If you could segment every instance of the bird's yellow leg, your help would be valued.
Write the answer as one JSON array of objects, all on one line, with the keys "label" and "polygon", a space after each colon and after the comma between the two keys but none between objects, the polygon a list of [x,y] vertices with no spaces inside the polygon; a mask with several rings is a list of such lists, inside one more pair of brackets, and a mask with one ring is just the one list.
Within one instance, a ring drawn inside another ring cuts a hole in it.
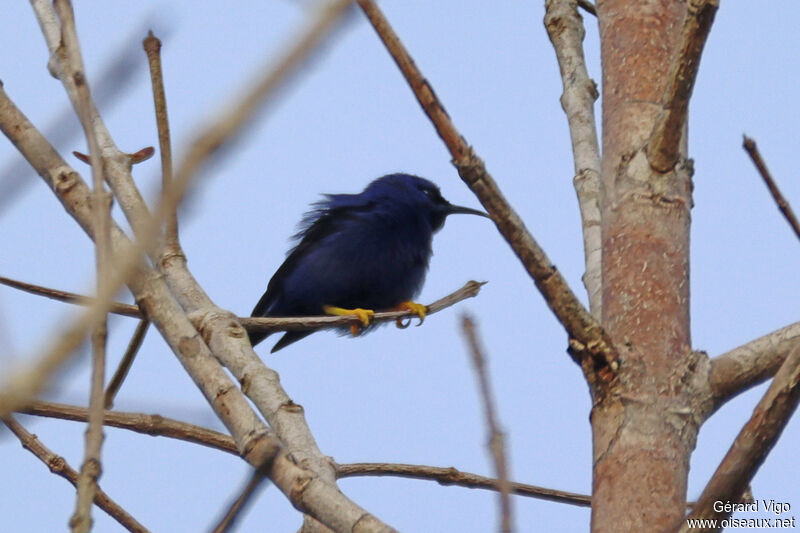
[{"label": "bird's yellow leg", "polygon": [[[395,309],[398,310],[405,310],[410,311],[417,315],[420,319],[418,326],[423,323],[428,311],[427,306],[411,301],[407,301],[398,305]],[[399,319],[395,322],[398,328],[404,328],[408,327],[408,323],[403,324],[403,319]]]},{"label": "bird's yellow leg", "polygon": [[[342,316],[356,316],[360,321],[364,327],[369,325],[374,314],[374,310],[360,308],[350,309],[342,308],[334,306],[324,305],[323,310],[327,315]],[[356,324],[351,324],[350,328],[352,336],[357,336],[359,333],[359,326]]]}]

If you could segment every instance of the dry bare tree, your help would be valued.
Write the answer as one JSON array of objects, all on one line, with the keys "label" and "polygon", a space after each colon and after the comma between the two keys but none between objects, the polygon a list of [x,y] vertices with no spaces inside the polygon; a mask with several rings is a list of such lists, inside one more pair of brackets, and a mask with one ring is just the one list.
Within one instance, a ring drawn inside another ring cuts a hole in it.
[{"label": "dry bare tree", "polygon": [[[47,346],[30,357],[28,366],[4,378],[0,387],[0,418],[28,449],[77,487],[77,504],[69,523],[74,531],[90,531],[92,501],[131,531],[147,530],[97,485],[102,463],[103,424],[199,443],[239,456],[254,468],[251,481],[216,529],[227,530],[254,488],[267,478],[303,516],[303,531],[392,531],[393,527],[339,490],[336,479],[356,475],[396,475],[498,490],[501,495],[500,530],[514,529],[509,493],[592,506],[592,531],[720,530],[721,524],[687,522],[687,484],[690,459],[701,427],[727,400],[770,378],[771,384],[689,513],[689,519],[727,519],[742,501],[749,483],[780,435],[800,399],[800,325],[795,323],[713,358],[693,348],[690,337],[689,242],[693,163],[689,156],[688,108],[703,49],[719,5],[718,0],[598,1],[546,0],[544,23],[557,57],[563,83],[562,103],[569,124],[584,243],[586,307],[531,234],[479,156],[480,146],[470,146],[374,0],[355,2],[380,37],[448,151],[461,178],[480,201],[567,334],[569,355],[583,372],[592,397],[593,473],[591,498],[512,482],[509,478],[500,426],[475,327],[468,318],[463,322],[485,406],[496,480],[447,468],[389,464],[335,464],[319,449],[301,408],[284,389],[276,372],[251,349],[245,329],[323,328],[352,323],[350,318],[249,319],[237,316],[215,304],[189,270],[178,236],[177,208],[213,155],[224,150],[315,50],[324,44],[352,6],[350,1],[338,0],[322,3],[290,46],[223,115],[197,136],[185,156],[173,165],[158,41],[151,33],[144,42],[153,80],[163,183],[158,205],[147,205],[132,176],[135,166],[153,154],[150,148],[124,154],[116,145],[97,108],[86,76],[70,2],[31,0],[50,53],[49,69],[62,83],[83,128],[90,153],[78,157],[90,166],[74,169],[14,104],[12,92],[0,91],[0,128],[96,245],[97,295],[92,299],[3,278],[3,284],[86,306],[62,331],[47,336]],[[149,325],[157,329],[225,427],[229,435],[174,420],[108,410]],[[20,424],[14,412],[89,422],[82,465],[68,465]],[[91,400],[87,409],[37,401],[88,336],[92,344]],[[108,312],[140,318],[126,361],[106,388],[103,378]],[[588,73],[582,45],[586,22],[599,25],[602,62],[602,95]],[[798,222],[750,139],[744,145],[799,238]],[[481,284],[472,282],[429,307],[432,314],[478,293]],[[117,304],[113,298],[124,283],[135,297],[135,305]],[[128,233],[111,214],[112,197],[132,230]],[[376,321],[408,318],[408,312],[377,314]],[[601,135],[594,110],[597,97],[602,97]],[[81,177],[87,167],[92,180]]]}]

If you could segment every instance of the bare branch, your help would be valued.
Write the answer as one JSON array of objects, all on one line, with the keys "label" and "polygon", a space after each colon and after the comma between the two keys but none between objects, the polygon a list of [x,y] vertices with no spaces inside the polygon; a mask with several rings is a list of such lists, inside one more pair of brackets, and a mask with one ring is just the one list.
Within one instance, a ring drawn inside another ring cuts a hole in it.
[{"label": "bare branch", "polygon": [[[161,158],[162,182],[162,189],[168,189],[173,179],[172,156],[169,125],[160,52],[161,48],[161,42],[150,30],[143,42],[143,47],[147,55],[152,87]],[[162,262],[164,260],[164,256],[183,253],[179,244],[177,210],[173,210],[166,216],[166,227],[164,245],[162,253]]]},{"label": "bare branch", "polygon": [[[347,326],[354,322],[352,317],[325,316],[311,316],[307,317],[261,317],[257,318],[249,317],[238,317],[237,319],[246,330],[255,332],[262,331],[274,332],[279,331],[293,331],[305,329],[320,329]],[[92,297],[31,284],[0,276],[0,283],[23,291],[68,303],[79,305],[91,305],[96,301]],[[486,282],[469,281],[464,286],[450,294],[428,305],[428,315],[434,314],[467,298],[477,296],[480,289]],[[141,319],[142,314],[138,306],[121,303],[113,303],[111,309],[112,313]],[[377,312],[374,321],[378,322],[417,317],[413,313],[406,311]]]},{"label": "bare branch", "polygon": [[[702,493],[689,518],[725,519],[731,515],[730,511],[715,511],[715,502],[738,501],[763,462],[777,441],[800,401],[800,346],[796,346],[786,359],[776,374],[771,385],[754,410],[753,414],[741,430]],[[679,531],[692,531],[685,520]]]},{"label": "bare branch", "polygon": [[512,531],[511,503],[509,495],[511,491],[511,486],[508,479],[508,470],[504,440],[504,435],[499,428],[494,399],[486,369],[484,356],[475,329],[474,321],[467,315],[463,315],[462,320],[462,328],[470,350],[475,371],[478,378],[479,386],[485,410],[485,415],[490,434],[488,443],[490,453],[493,459],[498,480],[498,488],[500,493],[501,509],[501,521],[500,530],[506,533]]},{"label": "bare branch", "polygon": [[[202,427],[172,419],[156,414],[150,415],[146,414],[115,411],[104,411],[104,425],[129,430],[151,436],[159,436],[171,438],[209,447],[232,454],[240,455],[234,439],[227,435]],[[50,402],[36,401],[17,409],[17,412],[37,416],[73,421],[80,421],[84,422],[88,420],[88,408]]]},{"label": "bare branch", "polygon": [[114,399],[128,373],[149,328],[150,321],[146,319],[142,319],[138,324],[130,341],[125,353],[118,366],[104,393],[104,405],[106,409],[111,409],[113,405]]},{"label": "bare branch", "polygon": [[[79,305],[90,306],[95,304],[96,299],[88,296],[78,294],[27,283],[0,276],[0,284],[6,285],[29,293],[68,303]],[[143,317],[138,306],[116,302],[112,302],[109,309],[111,313],[132,317]]]},{"label": "bare branch", "polygon": [[[606,382],[613,380],[618,364],[618,356],[606,332],[585,308],[527,229],[519,216],[513,209],[487,171],[482,161],[459,133],[429,83],[423,76],[383,14],[373,0],[358,0],[359,4],[403,74],[423,109],[431,121],[453,157],[453,161],[462,179],[478,198],[518,257],[521,261],[549,306],[574,341],[573,345],[582,363],[585,358],[588,362],[581,366],[592,384],[596,383],[595,376]],[[595,369],[596,365],[601,369],[598,373]]]},{"label": "bare branch", "polygon": [[[71,468],[64,458],[55,454],[42,444],[36,436],[30,433],[11,417],[1,419],[7,427],[18,437],[23,447],[32,453],[49,467],[51,472],[69,481],[73,486],[77,486],[79,474]],[[94,497],[94,503],[130,532],[145,533],[149,531],[126,511],[108,496],[99,486]]]},{"label": "bare branch", "polygon": [[[480,475],[460,471],[452,467],[435,467],[419,465],[384,463],[356,463],[337,465],[337,474],[339,478],[362,476],[395,476],[416,479],[436,481],[443,485],[455,485],[467,488],[477,488],[489,490],[498,490],[498,480]],[[516,495],[586,507],[592,505],[590,496],[567,492],[514,482],[510,482],[511,492]]]},{"label": "bare branch", "polygon": [[[308,317],[239,317],[238,320],[248,332],[262,332],[289,331],[330,328],[360,324],[359,318],[351,316],[312,316]],[[457,303],[467,298],[475,297],[486,282],[469,281],[461,288],[427,306],[427,316],[432,315]],[[376,312],[371,323],[379,323],[417,317],[415,313],[407,311]]]},{"label": "bare branch", "polygon": [[678,160],[680,153],[680,141],[688,112],[688,106],[699,67],[701,55],[717,10],[719,5],[719,0],[688,0],[686,16],[676,48],[676,54],[672,60],[662,101],[662,110],[656,122],[648,145],[647,154],[651,167],[656,171],[662,173],[670,171]]},{"label": "bare branch", "polygon": [[235,524],[236,520],[248,503],[253,497],[256,491],[266,478],[268,471],[266,465],[258,468],[254,469],[247,483],[240,492],[240,493],[231,504],[228,510],[218,524],[213,530],[214,533],[224,533],[230,531]]},{"label": "bare branch", "polygon": [[550,39],[556,53],[563,85],[561,104],[567,116],[571,138],[575,173],[574,184],[578,198],[581,214],[586,269],[583,279],[589,298],[591,315],[599,321],[602,314],[602,262],[601,219],[600,205],[602,192],[600,153],[593,105],[599,96],[595,82],[589,77],[585,62],[582,44],[585,32],[577,7],[581,4],[575,0],[548,0],[545,4],[546,10],[544,22]]},{"label": "bare branch", "polygon": [[756,339],[712,359],[709,377],[709,383],[712,391],[715,409],[742,392],[767,380],[776,373],[791,351],[800,345],[800,321]]},{"label": "bare branch", "polygon": [[771,175],[759,152],[755,141],[745,135],[744,137],[743,146],[755,165],[782,213],[792,228],[798,238],[800,238],[800,223],[794,213],[790,205],[781,192]]},{"label": "bare branch", "polygon": [[[104,188],[103,179],[105,162],[102,160],[97,136],[93,128],[91,112],[91,97],[78,42],[71,2],[63,0],[55,0],[54,5],[61,24],[61,58],[74,82],[78,97],[72,103],[79,118],[88,144],[93,180],[92,204],[98,293],[110,278],[111,261],[110,240],[110,220],[111,198]],[[92,336],[92,363],[88,425],[85,436],[84,456],[77,485],[77,497],[75,510],[69,522],[74,533],[90,533],[93,521],[91,515],[92,506],[98,487],[98,479],[102,473],[101,453],[103,438],[103,393],[105,372],[107,329],[107,314],[94,325]]]}]

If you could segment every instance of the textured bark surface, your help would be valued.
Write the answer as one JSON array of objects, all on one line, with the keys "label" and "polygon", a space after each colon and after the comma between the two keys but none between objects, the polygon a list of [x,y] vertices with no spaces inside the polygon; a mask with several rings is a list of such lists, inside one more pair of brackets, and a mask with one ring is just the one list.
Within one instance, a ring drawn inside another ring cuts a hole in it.
[{"label": "textured bark surface", "polygon": [[620,375],[609,394],[597,399],[592,414],[594,438],[593,531],[667,531],[683,516],[689,460],[706,406],[698,407],[709,365],[704,355],[691,352],[689,321],[689,236],[691,197],[691,168],[685,158],[685,148],[676,166],[664,174],[652,170],[645,150],[659,112],[673,50],[685,13],[685,3],[675,0],[650,0],[632,3],[622,0],[598,1],[603,67],[603,179],[604,191],[602,235],[603,245],[603,325],[620,353]]}]

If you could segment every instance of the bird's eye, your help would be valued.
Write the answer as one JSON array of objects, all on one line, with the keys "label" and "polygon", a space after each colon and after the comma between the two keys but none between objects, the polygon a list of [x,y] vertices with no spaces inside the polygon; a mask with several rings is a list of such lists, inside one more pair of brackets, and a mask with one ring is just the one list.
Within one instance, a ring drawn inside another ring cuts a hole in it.
[{"label": "bird's eye", "polygon": [[438,201],[441,197],[440,192],[439,194],[437,190],[429,188],[425,188],[421,190],[428,198],[434,201]]}]

